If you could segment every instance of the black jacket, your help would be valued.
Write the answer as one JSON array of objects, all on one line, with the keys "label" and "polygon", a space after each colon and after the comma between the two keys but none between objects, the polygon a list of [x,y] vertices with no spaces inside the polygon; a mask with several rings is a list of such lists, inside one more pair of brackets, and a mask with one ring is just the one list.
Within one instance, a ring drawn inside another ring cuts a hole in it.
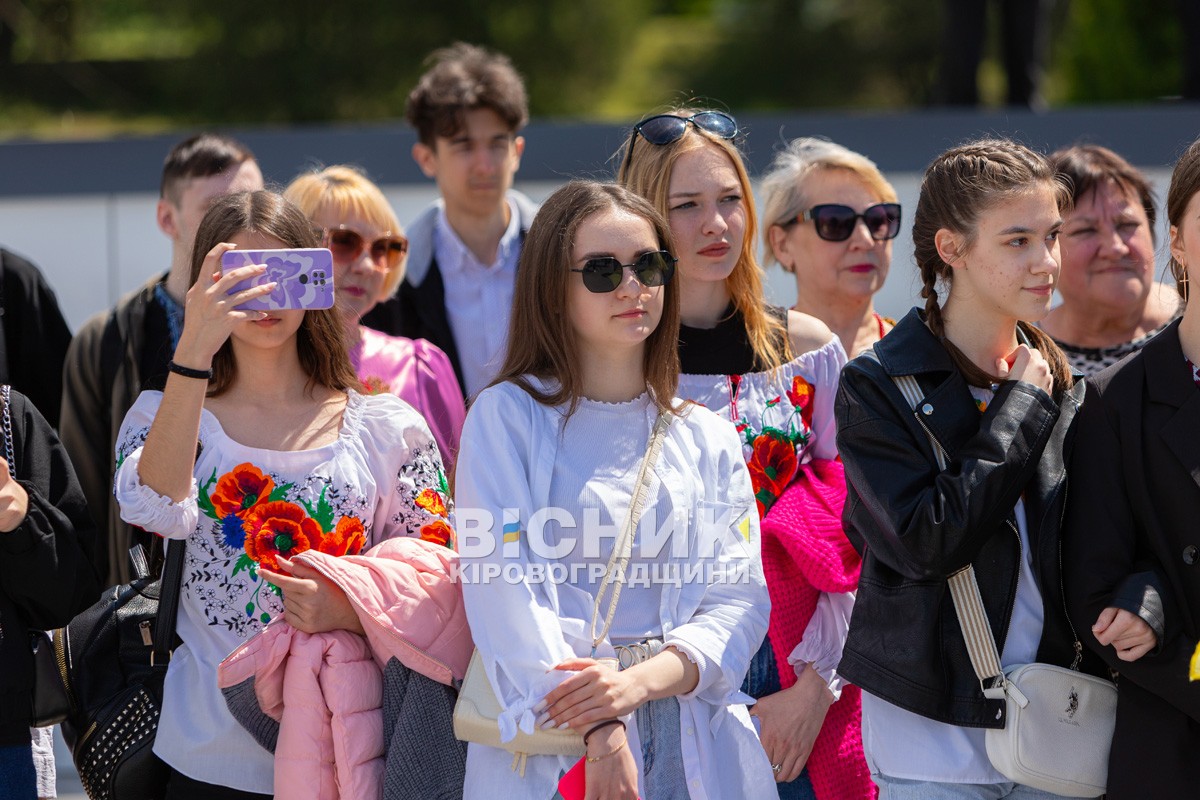
[{"label": "black jacket", "polygon": [[[1200,636],[1200,395],[1184,359],[1176,321],[1137,354],[1095,377],[1078,424],[1078,441],[1071,460],[1072,490],[1064,533],[1066,593],[1072,616],[1086,643],[1120,673],[1117,722],[1109,764],[1108,798],[1196,797],[1196,767],[1200,754],[1200,682],[1189,681],[1189,666]],[[1111,646],[1101,647],[1089,630],[1101,611],[1111,605],[1140,615],[1159,634],[1159,650],[1129,664],[1119,660]],[[1123,586],[1131,572],[1136,579],[1133,586]]]},{"label": "black jacket", "polygon": [[10,384],[26,395],[38,408],[52,425],[57,427],[62,393],[62,376],[64,360],[71,340],[71,333],[58,305],[56,296],[43,275],[34,264],[7,250],[0,250],[0,383]]},{"label": "black jacket", "polygon": [[10,533],[0,533],[0,746],[28,743],[33,669],[28,629],[51,629],[65,625],[75,614],[89,606],[98,597],[99,585],[91,561],[95,530],[66,452],[49,424],[27,399],[14,390],[11,395],[15,475],[30,497],[26,519]]},{"label": "black jacket", "polygon": [[[1057,402],[1033,385],[1011,381],[1001,384],[984,413],[979,412],[963,376],[914,308],[876,347],[879,361],[859,356],[844,369],[836,403],[839,447],[849,485],[843,520],[847,535],[863,557],[858,595],[839,672],[865,691],[930,719],[967,727],[1004,727],[1003,700],[985,700],[968,656],[946,578],[967,564],[973,564],[998,651],[1002,651],[1017,590],[1021,547],[1012,510],[1023,493],[1034,571],[1046,613],[1037,661],[1069,667],[1075,652],[1061,589],[1059,535],[1066,494],[1065,448],[1085,387],[1081,380]],[[915,414],[892,381],[898,375],[914,375],[924,395]],[[940,473],[924,424],[949,454],[948,468]]]}]

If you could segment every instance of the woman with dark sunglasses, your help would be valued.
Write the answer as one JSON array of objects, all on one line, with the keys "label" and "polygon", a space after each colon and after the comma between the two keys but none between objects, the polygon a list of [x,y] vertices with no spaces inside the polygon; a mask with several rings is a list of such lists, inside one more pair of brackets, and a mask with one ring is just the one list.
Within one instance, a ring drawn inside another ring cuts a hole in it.
[{"label": "woman with dark sunglasses", "polygon": [[[465,800],[635,799],[765,798],[775,796],[771,769],[753,729],[739,686],[767,625],[768,596],[758,556],[758,529],[751,484],[733,429],[715,414],[677,399],[679,294],[665,221],[644,199],[619,186],[576,180],[548,197],[527,234],[518,268],[507,357],[498,379],[475,398],[464,428],[455,488],[458,519],[491,520],[490,541],[462,548],[463,596],[475,646],[500,703],[500,741],[511,742],[519,729],[568,727],[583,735],[585,756],[519,755],[475,741],[468,746]],[[557,790],[563,774],[582,766],[585,791]],[[641,485],[644,499],[636,528],[625,527]],[[624,553],[624,569],[610,560]]]},{"label": "woman with dark sunglasses", "polygon": [[360,324],[361,318],[379,302],[391,296],[403,278],[407,245],[394,212],[380,189],[356,168],[338,165],[300,175],[285,189],[284,196],[296,204],[323,232],[322,244],[333,252],[336,305],[345,326],[351,362],[367,393],[390,392],[404,399],[425,418],[437,442],[447,471],[453,466],[465,413],[463,398],[452,366],[444,351],[428,341],[387,335]]},{"label": "woman with dark sunglasses", "polygon": [[893,240],[900,231],[901,211],[894,189],[870,159],[828,140],[807,137],[793,140],[778,154],[760,184],[760,199],[767,224],[763,238],[768,261],[774,260],[795,277],[798,298],[792,309],[813,315],[830,326],[851,358],[882,338],[895,322],[875,312],[872,298],[882,287],[890,267]]},{"label": "woman with dark sunglasses", "polygon": [[835,444],[833,400],[845,355],[839,341],[821,321],[804,314],[768,306],[763,298],[762,271],[755,257],[756,218],[748,175],[736,145],[737,123],[721,112],[685,109],[651,118],[636,126],[625,149],[621,181],[650,200],[668,219],[678,264],[681,306],[679,395],[704,405],[735,425],[750,472],[763,530],[762,557],[773,604],[769,632],[752,662],[743,690],[758,701],[752,708],[783,799],[868,797],[872,790],[865,762],[845,755],[859,752],[857,690],[843,686],[836,673],[853,601],[858,559],[842,533],[839,520],[844,487]]}]

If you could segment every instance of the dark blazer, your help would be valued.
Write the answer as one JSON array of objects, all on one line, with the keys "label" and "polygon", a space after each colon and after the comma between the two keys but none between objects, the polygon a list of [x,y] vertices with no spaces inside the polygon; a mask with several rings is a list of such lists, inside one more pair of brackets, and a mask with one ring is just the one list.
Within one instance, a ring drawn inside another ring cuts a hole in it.
[{"label": "dark blazer", "polygon": [[0,382],[9,384],[25,394],[52,425],[57,428],[63,387],[63,365],[71,338],[71,332],[60,310],[55,294],[38,268],[29,261],[7,250],[0,249]]},{"label": "dark blazer", "polygon": [[[1060,587],[1059,534],[1066,489],[1065,451],[1085,386],[1080,381],[1058,400],[1026,382],[1001,383],[984,414],[978,411],[963,375],[915,308],[875,348],[879,361],[860,355],[842,373],[836,406],[838,448],[845,466],[848,490],[843,519],[846,534],[863,559],[857,598],[839,672],[853,683],[888,702],[934,720],[967,727],[1005,727],[1003,701],[985,699],[971,665],[946,578],[968,564],[973,564],[997,648],[1002,652],[1018,588],[1021,545],[1012,511],[1023,494],[1035,577],[1044,603],[1044,622],[1036,660],[1067,667],[1074,659],[1074,644]],[[891,378],[912,374],[924,397],[914,413]],[[950,456],[947,470],[940,470],[925,430],[929,430]]]},{"label": "dark blazer", "polygon": [[0,533],[0,747],[27,744],[34,670],[28,633],[31,629],[48,630],[62,626],[96,600],[100,587],[92,563],[96,535],[83,494],[67,454],[50,425],[29,400],[14,389],[11,395],[11,419],[13,439],[13,474],[29,496],[26,517],[11,533]]},{"label": "dark blazer", "polygon": [[[460,356],[446,310],[445,285],[435,255],[435,227],[441,206],[440,201],[425,210],[408,228],[409,249],[405,277],[392,297],[379,303],[362,318],[362,324],[390,335],[425,339],[440,348],[449,358],[460,387],[466,392]],[[508,198],[516,210],[522,245],[538,209],[536,205],[521,193],[509,190]]]},{"label": "dark blazer", "polygon": [[[1200,636],[1200,394],[1181,351],[1178,320],[1147,344],[1143,350],[1095,377],[1081,416],[1071,466],[1072,489],[1064,534],[1066,592],[1072,617],[1086,644],[1120,673],[1117,723],[1109,769],[1109,799],[1200,797],[1200,682],[1189,682],[1189,664]],[[1101,647],[1089,629],[1107,605],[1132,610],[1163,633],[1158,651],[1129,664],[1118,659],[1112,647]],[[1130,574],[1142,574],[1134,590],[1122,587]]]}]

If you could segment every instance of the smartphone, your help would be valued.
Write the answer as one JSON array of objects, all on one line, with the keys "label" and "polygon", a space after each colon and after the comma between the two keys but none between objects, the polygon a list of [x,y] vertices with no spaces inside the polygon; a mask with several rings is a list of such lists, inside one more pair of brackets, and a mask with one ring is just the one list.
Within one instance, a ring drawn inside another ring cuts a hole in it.
[{"label": "smartphone", "polygon": [[267,268],[263,275],[237,283],[230,291],[231,294],[272,281],[277,283],[276,288],[269,294],[241,304],[236,308],[243,310],[328,309],[334,306],[334,286],[332,252],[325,248],[269,250],[231,250],[224,253],[221,260],[222,272],[249,265],[265,264]]}]

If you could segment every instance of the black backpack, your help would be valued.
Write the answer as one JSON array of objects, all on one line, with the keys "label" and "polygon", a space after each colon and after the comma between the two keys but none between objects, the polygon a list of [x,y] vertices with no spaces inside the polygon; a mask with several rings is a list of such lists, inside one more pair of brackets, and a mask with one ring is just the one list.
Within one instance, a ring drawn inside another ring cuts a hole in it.
[{"label": "black backpack", "polygon": [[177,644],[175,627],[185,546],[183,541],[173,543],[168,552],[162,579],[152,579],[140,546],[132,554],[136,578],[130,583],[107,588],[94,605],[74,618],[65,628],[54,631],[54,648],[71,708],[62,728],[84,788],[91,800],[117,800],[124,797],[151,800],[163,797],[170,769],[152,753],[163,698],[163,684],[171,652]]}]

